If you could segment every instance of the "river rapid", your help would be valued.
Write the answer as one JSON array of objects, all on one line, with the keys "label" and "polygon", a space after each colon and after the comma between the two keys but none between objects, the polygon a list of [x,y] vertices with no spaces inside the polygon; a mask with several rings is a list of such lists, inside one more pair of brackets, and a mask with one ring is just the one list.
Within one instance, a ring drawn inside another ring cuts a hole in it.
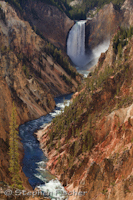
[{"label": "river rapid", "polygon": [[67,94],[69,95],[64,95],[60,97],[55,98],[56,107],[53,111],[45,116],[43,116],[38,119],[31,121],[28,122],[24,124],[19,127],[19,134],[22,140],[21,141],[23,144],[24,151],[23,166],[23,171],[28,178],[30,184],[33,188],[33,189],[37,187],[37,188],[46,193],[50,196],[53,200],[60,196],[60,200],[63,199],[67,199],[62,195],[58,194],[58,190],[61,193],[65,193],[65,190],[59,181],[45,169],[46,167],[47,159],[40,147],[39,143],[34,135],[35,131],[44,127],[49,123],[53,120],[52,119],[63,111],[64,107],[69,105],[72,94]]}]

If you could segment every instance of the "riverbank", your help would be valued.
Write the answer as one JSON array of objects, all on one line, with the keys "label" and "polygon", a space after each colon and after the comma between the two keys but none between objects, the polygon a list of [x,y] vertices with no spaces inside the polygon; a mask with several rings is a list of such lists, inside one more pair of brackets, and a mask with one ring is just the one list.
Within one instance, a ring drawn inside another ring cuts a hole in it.
[{"label": "riverbank", "polygon": [[[40,146],[44,154],[45,155],[46,155],[48,159],[46,167],[46,171],[47,170],[59,180],[61,180],[62,179],[61,174],[58,173],[57,175],[56,171],[56,167],[55,167],[58,161],[59,157],[58,156],[60,155],[57,155],[57,151],[55,149],[48,151],[48,142],[47,144],[49,136],[48,135],[49,128],[51,125],[51,123],[46,126],[46,127],[41,130],[40,130],[35,133],[40,144]],[[69,200],[73,200],[77,197],[74,197],[76,193],[77,195],[78,193],[78,187],[73,187],[73,183],[71,184],[67,184],[67,181],[65,179],[62,181],[62,185],[63,185],[65,189],[68,194],[69,198]],[[59,152],[60,154],[61,156],[61,152]],[[63,149],[60,150],[63,151]]]},{"label": "riverbank", "polygon": [[[57,154],[57,149],[54,148],[49,150],[49,130],[52,124],[52,122],[48,124],[42,129],[41,129],[34,133],[36,136],[36,137],[40,144],[40,148],[41,148],[45,156],[47,156],[48,159],[46,165],[46,170],[47,170],[53,175],[60,181],[67,192],[69,197],[69,200],[74,200],[76,198],[75,195],[76,194],[78,194],[78,185],[76,188],[76,185],[72,183],[68,183],[66,178],[63,179],[61,173],[57,173],[56,165],[59,159],[59,156],[62,156],[64,154],[67,144],[62,147],[61,148]],[[77,95],[81,95],[80,94],[84,89],[79,92],[74,93],[72,97],[71,101],[76,98]],[[84,194],[80,194],[81,197]],[[77,182],[78,184],[78,179]]]}]

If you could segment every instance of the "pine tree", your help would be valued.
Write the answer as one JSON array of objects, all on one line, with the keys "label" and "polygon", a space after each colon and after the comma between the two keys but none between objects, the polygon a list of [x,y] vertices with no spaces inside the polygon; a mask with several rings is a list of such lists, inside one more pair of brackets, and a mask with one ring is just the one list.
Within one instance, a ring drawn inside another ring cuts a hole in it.
[{"label": "pine tree", "polygon": [[60,149],[61,145],[60,141],[60,137],[58,141],[58,152]]},{"label": "pine tree", "polygon": [[75,137],[74,127],[72,125],[72,136]]},{"label": "pine tree", "polygon": [[120,58],[122,55],[122,45],[123,44],[119,43],[118,48],[118,54]]},{"label": "pine tree", "polygon": [[83,143],[82,152],[82,153],[86,152],[86,148],[85,143]]},{"label": "pine tree", "polygon": [[19,161],[18,142],[18,132],[17,130],[18,126],[16,120],[17,115],[16,112],[16,108],[13,102],[12,115],[11,113],[10,129],[9,147],[9,154],[10,158],[9,163],[10,165],[9,170],[11,174],[12,181],[12,185],[13,187],[21,189],[22,188],[22,184],[19,174],[19,170],[20,166]]}]

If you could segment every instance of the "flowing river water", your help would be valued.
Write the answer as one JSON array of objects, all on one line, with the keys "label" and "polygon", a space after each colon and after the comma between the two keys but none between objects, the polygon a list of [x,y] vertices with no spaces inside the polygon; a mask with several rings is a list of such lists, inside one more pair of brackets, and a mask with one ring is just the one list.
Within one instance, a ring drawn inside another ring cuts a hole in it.
[{"label": "flowing river water", "polygon": [[[67,94],[69,95],[64,95],[60,97],[55,98],[56,108],[50,113],[45,116],[43,116],[38,119],[31,121],[28,122],[24,124],[19,127],[19,134],[22,140],[21,141],[23,144],[24,151],[23,166],[23,171],[28,178],[30,184],[33,188],[37,187],[42,191],[47,192],[53,200],[60,195],[56,193],[58,189],[64,193],[65,193],[65,190],[59,181],[45,169],[46,167],[47,158],[45,156],[43,152],[40,148],[40,144],[39,143],[34,135],[34,132],[39,129],[46,126],[47,124],[51,122],[53,118],[59,114],[64,108],[64,107],[69,105],[72,94]],[[60,196],[60,200],[64,199],[64,195]]]}]

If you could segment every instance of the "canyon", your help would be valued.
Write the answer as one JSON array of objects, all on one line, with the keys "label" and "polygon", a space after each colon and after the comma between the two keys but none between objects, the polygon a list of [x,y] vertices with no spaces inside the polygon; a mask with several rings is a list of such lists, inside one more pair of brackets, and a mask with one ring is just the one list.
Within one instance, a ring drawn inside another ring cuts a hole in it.
[{"label": "canyon", "polygon": [[[12,110],[12,105],[14,101],[17,111],[17,121],[18,125],[19,125],[27,121],[35,119],[41,116],[45,115],[55,108],[55,104],[54,97],[64,94],[67,94],[75,91],[81,78],[74,68],[72,68],[67,60],[68,58],[62,54],[56,48],[54,51],[62,60],[62,66],[56,62],[54,57],[50,54],[46,53],[46,48],[52,48],[49,43],[44,40],[34,32],[28,22],[20,19],[17,15],[14,9],[7,3],[3,1],[0,1],[0,70],[0,137],[0,142],[1,146],[0,151],[0,180],[5,182],[10,183],[10,175],[8,170],[9,164],[9,155],[7,154],[9,147],[8,143],[9,141],[9,128],[10,118]],[[31,188],[21,168],[21,176],[26,187],[31,189]],[[19,149],[21,153],[21,160],[23,157],[23,148],[21,143],[19,143]]]},{"label": "canyon", "polygon": [[[102,53],[97,64],[86,80],[81,83],[81,77],[71,65],[65,52],[68,33],[74,24],[74,21],[69,19],[64,12],[60,11],[57,7],[47,4],[41,1],[34,1],[28,0],[23,6],[24,11],[23,15],[4,1],[0,1],[0,95],[0,181],[10,184],[11,178],[8,170],[9,164],[9,155],[7,154],[9,147],[9,125],[13,101],[17,109],[17,122],[19,125],[31,120],[36,119],[52,111],[55,107],[55,103],[54,98],[61,95],[76,92],[73,96],[72,105],[64,111],[64,115],[58,117],[48,126],[36,133],[42,149],[49,159],[47,165],[47,169],[59,179],[68,192],[76,191],[86,193],[82,197],[78,196],[69,197],[70,200],[82,200],[95,199],[99,200],[114,199],[132,199],[133,193],[133,176],[132,171],[133,165],[132,161],[133,153],[133,123],[132,119],[133,107],[132,103],[133,83],[132,79],[133,67],[132,63],[133,59],[133,37],[125,38],[128,44],[124,45],[121,52],[114,52],[114,38],[120,30],[120,26],[128,27],[133,25],[133,4],[131,0],[126,0],[122,7],[118,9],[111,3],[105,6],[96,14],[92,20],[88,20],[86,24],[86,48],[92,50],[101,43],[107,40],[111,40],[109,48],[105,53]],[[20,173],[24,188],[29,190],[33,190],[25,176],[21,166]],[[19,140],[19,148],[21,165],[24,154],[22,143]],[[76,93],[79,83],[80,87]],[[25,199],[33,199],[31,198],[25,197]],[[41,199],[41,197],[36,197],[36,199]],[[2,196],[3,199],[7,197]]]}]

